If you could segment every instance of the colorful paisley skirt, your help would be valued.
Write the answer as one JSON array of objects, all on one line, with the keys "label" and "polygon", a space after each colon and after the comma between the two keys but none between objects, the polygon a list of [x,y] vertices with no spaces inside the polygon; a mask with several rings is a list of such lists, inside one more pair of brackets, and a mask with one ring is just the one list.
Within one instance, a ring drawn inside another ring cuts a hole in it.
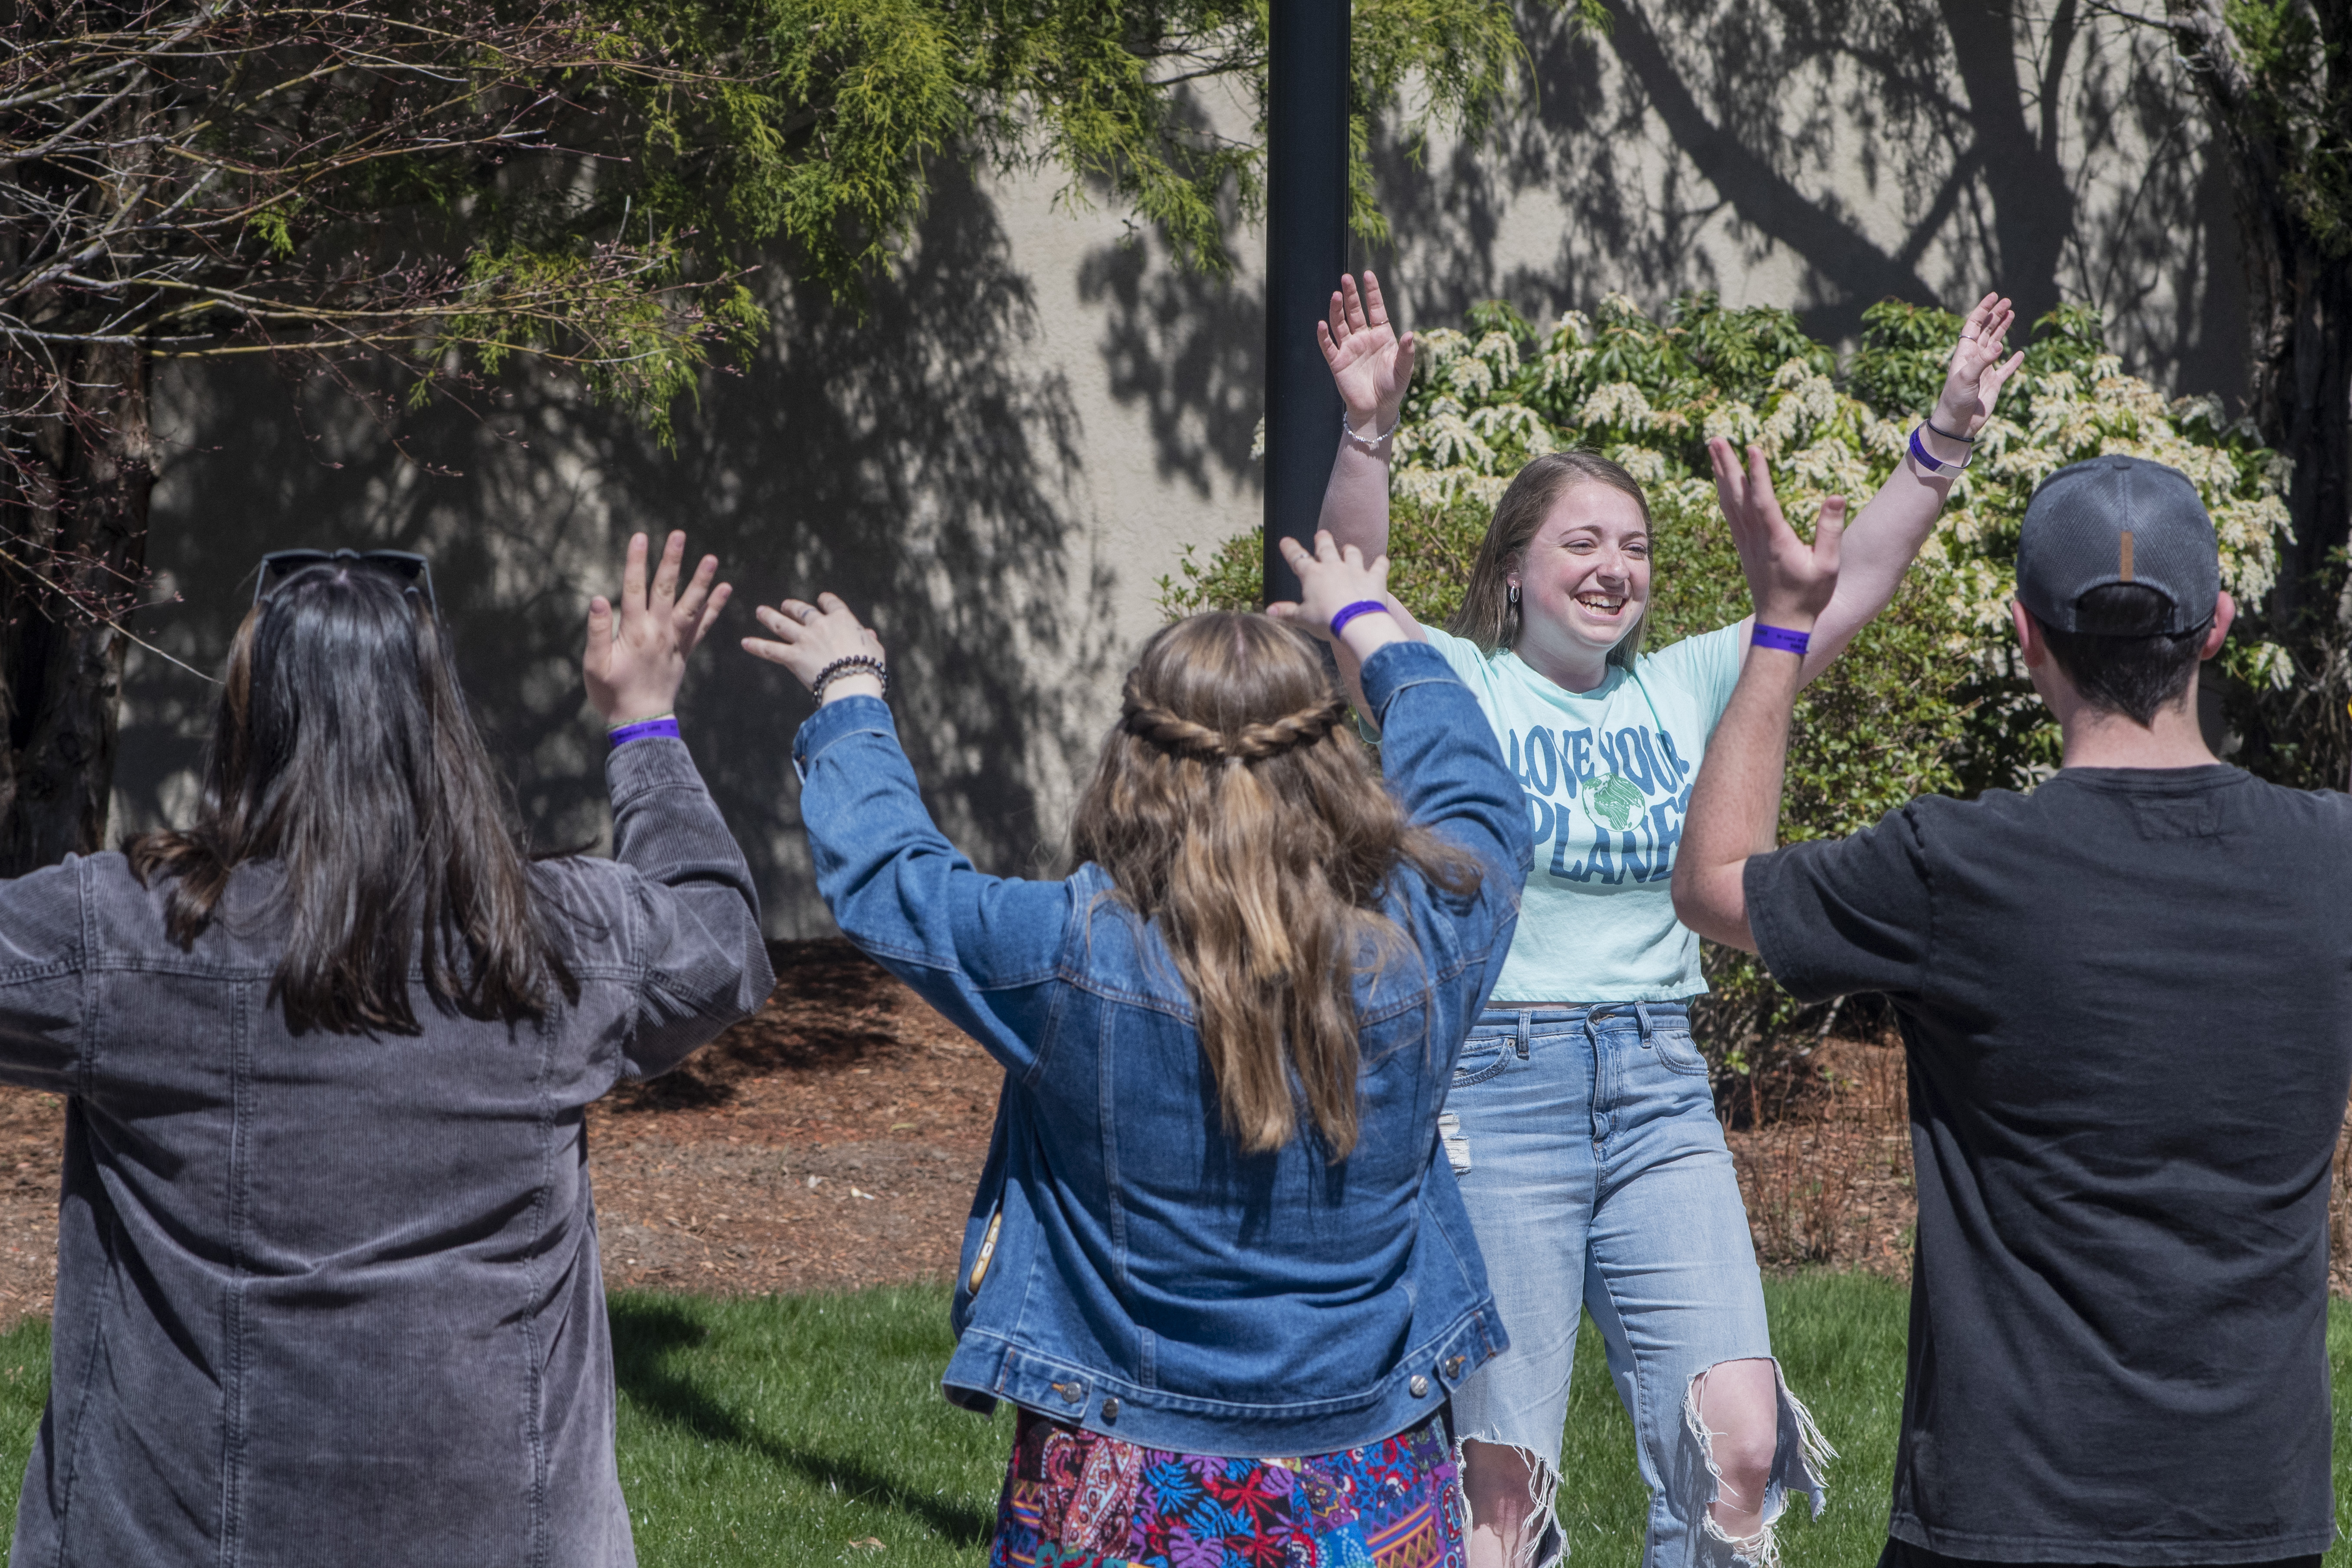
[{"label": "colorful paisley skirt", "polygon": [[1022,1411],[989,1560],[990,1568],[1465,1568],[1454,1458],[1444,1427],[1437,1420],[1374,1444],[1333,1454],[1290,1458],[1234,1458],[1147,1449],[1025,1410]]}]

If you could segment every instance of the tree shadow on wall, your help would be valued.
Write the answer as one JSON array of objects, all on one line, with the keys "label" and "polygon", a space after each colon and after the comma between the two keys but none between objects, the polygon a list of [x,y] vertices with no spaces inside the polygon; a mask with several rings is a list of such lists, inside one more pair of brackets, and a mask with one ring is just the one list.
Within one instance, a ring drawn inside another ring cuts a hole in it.
[{"label": "tree shadow on wall", "polygon": [[1145,408],[1160,477],[1180,479],[1202,500],[1215,494],[1218,479],[1255,489],[1262,486],[1261,472],[1250,451],[1264,407],[1265,309],[1262,291],[1255,286],[1170,262],[1151,239],[1101,246],[1087,257],[1079,272],[1080,299],[1108,312],[1100,349],[1113,397]]},{"label": "tree shadow on wall", "polygon": [[[984,868],[1025,872],[1052,851],[1040,802],[1094,745],[1084,699],[1114,652],[1108,572],[1090,557],[1070,491],[1078,468],[1076,416],[1060,376],[1024,364],[1034,309],[988,200],[945,164],[905,263],[871,289],[862,315],[813,291],[774,283],[772,340],[742,373],[707,376],[698,405],[679,406],[674,454],[625,417],[585,405],[564,384],[522,373],[501,384],[488,419],[446,405],[400,422],[404,446],[459,473],[435,475],[402,459],[373,424],[329,395],[295,400],[263,374],[206,375],[171,392],[179,444],[158,500],[151,558],[184,600],[145,616],[140,632],[200,669],[215,668],[250,598],[253,563],[264,549],[325,543],[394,545],[428,552],[474,706],[499,757],[513,760],[522,812],[541,843],[593,840],[604,830],[601,736],[584,710],[576,665],[587,595],[617,587],[620,546],[631,530],[686,529],[692,552],[717,552],[738,599],[696,658],[680,710],[698,760],[757,875],[774,934],[820,934],[831,928],[811,889],[789,745],[811,704],[791,677],[740,652],[753,602],[831,589],[872,620],[889,648],[899,730],[940,824]],[[149,655],[133,660],[120,778],[122,827],[142,826],[187,810],[208,688]]]},{"label": "tree shadow on wall", "polygon": [[[1375,163],[1406,290],[1423,320],[1453,320],[1475,300],[1500,295],[1538,319],[1622,289],[1654,308],[1682,289],[1730,287],[1759,268],[1768,278],[1742,293],[1798,307],[1810,331],[1835,342],[1858,334],[1861,310],[1883,297],[1960,306],[1994,285],[2013,295],[2029,321],[2064,298],[2099,305],[2133,366],[2189,389],[2236,388],[2243,380],[2242,281],[2227,187],[2204,154],[2200,117],[2160,37],[2071,0],[1625,0],[1605,35],[1575,30],[1559,11],[1522,8],[1539,111],[1506,116],[1482,148],[1442,147],[1428,163],[1392,133],[1375,142]],[[1558,203],[1561,231],[1549,260],[1502,242],[1509,207],[1530,196]]]}]

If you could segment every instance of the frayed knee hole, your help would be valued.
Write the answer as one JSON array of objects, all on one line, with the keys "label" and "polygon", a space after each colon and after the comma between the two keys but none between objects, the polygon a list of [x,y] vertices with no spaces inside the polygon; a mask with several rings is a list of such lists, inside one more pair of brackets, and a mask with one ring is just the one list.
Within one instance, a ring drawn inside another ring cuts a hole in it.
[{"label": "frayed knee hole", "polygon": [[1466,1440],[1462,1445],[1461,1483],[1473,1528],[1491,1528],[1503,1534],[1519,1536],[1521,1556],[1528,1557],[1538,1545],[1549,1518],[1557,1489],[1557,1479],[1550,1467],[1528,1449],[1511,1445]]},{"label": "frayed knee hole", "polygon": [[[1759,1510],[1763,1503],[1778,1449],[1780,1390],[1777,1369],[1769,1360],[1752,1358],[1717,1363],[1692,1375],[1686,1394],[1685,1414],[1690,1431],[1699,1444],[1709,1471],[1717,1483],[1717,1501],[1747,1510]],[[1717,1374],[1733,1366],[1743,1369],[1736,1388],[1715,1387],[1715,1397],[1708,1397]]]}]

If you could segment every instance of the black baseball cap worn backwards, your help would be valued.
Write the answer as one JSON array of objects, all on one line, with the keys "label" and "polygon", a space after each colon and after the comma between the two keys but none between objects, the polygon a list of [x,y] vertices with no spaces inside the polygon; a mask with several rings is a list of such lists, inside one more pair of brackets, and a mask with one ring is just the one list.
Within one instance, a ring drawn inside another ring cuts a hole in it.
[{"label": "black baseball cap worn backwards", "polygon": [[2220,590],[2218,543],[2212,522],[2191,479],[2176,468],[2144,458],[2113,454],[2071,465],[2049,476],[2034,492],[2022,521],[2017,567],[2019,601],[2044,626],[2064,632],[2098,632],[2101,627],[2078,626],[2077,601],[2093,589],[2118,584],[2133,584],[2160,593],[2170,605],[2161,626],[2148,629],[2176,635],[2196,630],[2211,620]]}]

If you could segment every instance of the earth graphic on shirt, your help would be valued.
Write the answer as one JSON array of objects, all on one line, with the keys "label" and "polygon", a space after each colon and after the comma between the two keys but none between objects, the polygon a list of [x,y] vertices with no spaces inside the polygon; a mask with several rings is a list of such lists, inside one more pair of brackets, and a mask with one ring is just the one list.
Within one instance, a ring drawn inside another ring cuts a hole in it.
[{"label": "earth graphic on shirt", "polygon": [[1579,791],[1586,814],[1596,824],[1620,832],[1628,831],[1641,819],[1646,804],[1643,793],[1635,784],[1622,774],[1612,773],[1586,779]]}]

